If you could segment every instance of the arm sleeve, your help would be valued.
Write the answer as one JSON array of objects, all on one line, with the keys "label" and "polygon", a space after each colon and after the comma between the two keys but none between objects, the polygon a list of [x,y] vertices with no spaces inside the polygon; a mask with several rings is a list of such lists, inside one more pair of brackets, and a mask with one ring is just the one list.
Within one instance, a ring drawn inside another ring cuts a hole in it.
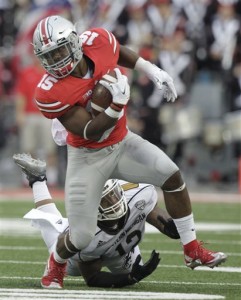
[{"label": "arm sleeve", "polygon": [[129,278],[129,273],[127,274],[115,274],[108,272],[97,272],[90,277],[87,282],[87,285],[91,287],[100,287],[109,288],[113,287],[118,288],[133,284],[135,283]]}]

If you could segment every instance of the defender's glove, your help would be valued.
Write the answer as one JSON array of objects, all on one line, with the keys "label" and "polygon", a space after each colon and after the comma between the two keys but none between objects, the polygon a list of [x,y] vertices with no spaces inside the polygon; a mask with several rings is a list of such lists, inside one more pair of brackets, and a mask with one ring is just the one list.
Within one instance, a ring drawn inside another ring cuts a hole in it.
[{"label": "defender's glove", "polygon": [[140,57],[137,61],[136,64],[135,68],[136,70],[140,70],[144,72],[150,80],[152,80],[158,89],[164,91],[164,98],[168,101],[174,102],[175,101],[177,97],[177,93],[172,79],[167,72],[164,71],[155,65],[147,61]]},{"label": "defender's glove", "polygon": [[116,74],[117,82],[115,83],[108,82],[103,80],[100,80],[100,84],[101,84],[110,91],[111,95],[112,93],[113,103],[114,103],[120,107],[121,107],[125,106],[128,102],[130,97],[130,87],[128,83],[128,80],[126,76],[121,74],[120,70],[117,68],[114,69],[114,70]]},{"label": "defender's glove", "polygon": [[160,216],[158,216],[158,220],[164,224],[164,226],[163,233],[169,237],[173,239],[179,239],[180,237],[175,224],[172,218],[170,218],[166,220]]},{"label": "defender's glove", "polygon": [[159,263],[160,262],[159,253],[155,252],[155,250],[153,250],[150,259],[143,265],[141,265],[139,264],[141,260],[141,255],[138,255],[134,263],[131,271],[129,275],[130,279],[133,284],[140,281],[151,274],[157,267],[157,266]]}]

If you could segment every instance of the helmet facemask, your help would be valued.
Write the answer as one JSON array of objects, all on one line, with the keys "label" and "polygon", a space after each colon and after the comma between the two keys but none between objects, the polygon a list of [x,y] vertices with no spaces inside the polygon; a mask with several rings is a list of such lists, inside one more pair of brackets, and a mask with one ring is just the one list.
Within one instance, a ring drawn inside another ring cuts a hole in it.
[{"label": "helmet facemask", "polygon": [[98,221],[98,225],[101,229],[110,234],[115,234],[124,227],[128,217],[128,207],[124,193],[123,189],[117,180],[108,180],[105,185],[103,190],[101,202],[99,206]]}]

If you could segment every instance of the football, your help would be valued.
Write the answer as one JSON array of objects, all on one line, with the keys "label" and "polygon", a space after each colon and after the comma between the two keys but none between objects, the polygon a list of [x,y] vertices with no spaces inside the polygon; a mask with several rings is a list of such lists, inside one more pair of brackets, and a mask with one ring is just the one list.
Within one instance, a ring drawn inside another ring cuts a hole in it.
[{"label": "football", "polygon": [[[109,107],[112,101],[112,96],[108,89],[107,89],[102,85],[98,82],[97,83],[94,88],[91,101],[91,106],[93,115],[96,116],[101,112],[105,110],[105,109]],[[110,71],[105,75],[100,79],[111,83],[115,83],[117,80],[115,71]]]}]

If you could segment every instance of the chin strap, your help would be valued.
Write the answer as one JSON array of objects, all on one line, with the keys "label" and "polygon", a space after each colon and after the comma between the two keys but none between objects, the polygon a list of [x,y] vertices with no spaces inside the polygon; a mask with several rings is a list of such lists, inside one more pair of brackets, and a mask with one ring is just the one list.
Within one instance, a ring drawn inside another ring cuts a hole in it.
[{"label": "chin strap", "polygon": [[185,189],[186,185],[184,182],[183,185],[180,187],[174,190],[163,190],[163,191],[168,193],[179,192]]}]

